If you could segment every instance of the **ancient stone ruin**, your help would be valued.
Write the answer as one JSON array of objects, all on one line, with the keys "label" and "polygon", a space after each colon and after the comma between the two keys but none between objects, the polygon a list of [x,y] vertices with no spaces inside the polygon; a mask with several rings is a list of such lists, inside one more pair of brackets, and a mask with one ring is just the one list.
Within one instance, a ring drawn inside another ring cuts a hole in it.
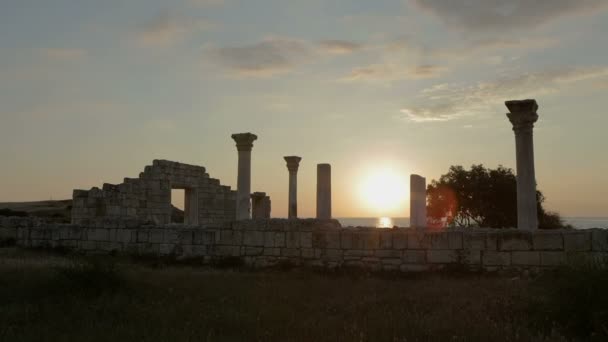
[{"label": "ancient stone ruin", "polygon": [[171,189],[184,189],[185,199],[184,224],[189,225],[214,225],[218,226],[234,220],[236,216],[236,192],[229,187],[221,185],[218,179],[210,178],[204,167],[163,160],[154,160],[152,164],[145,167],[144,172],[140,173],[139,178],[125,178],[123,183],[116,185],[105,183],[101,189],[95,187],[90,190],[74,190],[73,195],[72,223],[78,225],[92,225],[114,224],[136,226],[143,224],[152,224],[161,225],[171,223],[172,206],[171,201]]},{"label": "ancient stone ruin", "polygon": [[[223,258],[238,258],[248,265],[262,267],[288,262],[298,265],[326,267],[352,266],[375,270],[417,271],[438,269],[456,264],[469,268],[491,270],[508,268],[537,269],[554,267],[568,261],[571,256],[608,259],[608,229],[537,231],[532,131],[538,106],[534,100],[506,102],[516,138],[517,174],[518,229],[453,229],[434,231],[426,229],[426,179],[417,175],[410,175],[411,227],[394,229],[355,227],[343,228],[337,220],[332,220],[331,165],[317,164],[317,219],[297,219],[297,174],[301,157],[285,157],[289,174],[289,219],[271,219],[271,199],[263,192],[251,193],[251,154],[256,135],[249,133],[232,135],[238,149],[238,169],[237,192],[208,176],[204,167],[157,159],[136,178],[127,178],[119,185],[105,184],[100,188],[73,191],[72,225],[46,223],[26,218],[9,217],[0,220],[0,239],[13,239],[19,246],[75,249],[87,253],[124,253],[132,255],[166,256],[179,259],[196,258],[208,263]],[[172,224],[171,189],[185,189],[185,224]]]}]

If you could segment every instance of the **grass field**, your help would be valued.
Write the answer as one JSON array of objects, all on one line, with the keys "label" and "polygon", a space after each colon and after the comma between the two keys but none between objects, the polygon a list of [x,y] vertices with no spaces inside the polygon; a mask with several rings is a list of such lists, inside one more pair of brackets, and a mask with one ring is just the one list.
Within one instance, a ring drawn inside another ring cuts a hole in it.
[{"label": "grass field", "polygon": [[[164,265],[155,261],[135,261],[108,257],[93,259],[5,248],[0,250],[0,341],[517,341],[604,340],[608,335],[606,330],[606,269],[589,272],[595,278],[574,283],[567,279],[581,276],[562,273],[536,279],[508,276],[461,274],[406,275],[347,272],[322,273],[312,270],[268,270],[263,272],[240,269],[214,269],[184,265]],[[569,293],[573,299],[559,300],[563,293]],[[585,290],[585,294],[579,296],[576,292]]]}]

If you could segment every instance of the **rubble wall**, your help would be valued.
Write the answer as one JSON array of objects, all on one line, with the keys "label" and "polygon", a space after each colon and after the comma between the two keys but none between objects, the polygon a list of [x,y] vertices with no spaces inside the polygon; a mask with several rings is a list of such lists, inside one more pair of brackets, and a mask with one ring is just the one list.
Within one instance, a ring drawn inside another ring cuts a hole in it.
[{"label": "rubble wall", "polygon": [[373,270],[426,271],[457,265],[473,269],[495,270],[504,269],[535,269],[550,268],[577,258],[605,259],[608,255],[608,229],[530,231],[485,229],[452,230],[437,232],[406,228],[383,229],[379,228],[341,228],[336,220],[290,220],[278,219],[234,222],[222,228],[206,228],[182,226],[144,226],[129,228],[96,228],[73,225],[59,225],[45,224],[34,226],[7,219],[0,222],[0,236],[8,237],[12,236],[20,247],[58,247],[77,250],[89,253],[121,253],[133,255],[162,256],[180,259],[198,258],[205,262],[226,258],[236,258],[253,267],[266,267],[286,262],[296,265],[307,265],[331,268],[343,266],[357,267]]},{"label": "rubble wall", "polygon": [[[139,178],[125,178],[123,184],[104,184],[101,189],[95,187],[90,190],[73,190],[72,224],[80,225],[107,226],[113,224],[117,224],[130,226],[142,224],[154,224],[159,225],[171,223],[172,206],[171,201],[171,189],[186,189],[186,212],[185,223],[196,225],[216,225],[235,220],[236,214],[236,193],[228,186],[222,186],[219,180],[210,178],[204,167],[163,160],[154,160],[153,164],[145,167],[144,172],[140,173]],[[192,209],[193,217],[188,217],[187,212]]]}]

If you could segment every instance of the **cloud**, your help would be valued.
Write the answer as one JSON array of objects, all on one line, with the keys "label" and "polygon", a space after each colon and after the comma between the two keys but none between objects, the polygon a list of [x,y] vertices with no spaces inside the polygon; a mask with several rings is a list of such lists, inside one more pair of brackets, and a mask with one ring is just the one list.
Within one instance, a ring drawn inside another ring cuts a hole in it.
[{"label": "cloud", "polygon": [[224,47],[215,50],[211,52],[212,58],[217,62],[225,67],[230,69],[243,76],[269,76],[291,70],[298,64],[309,58],[311,54],[306,43],[300,40],[280,38],[269,39],[253,44],[240,46]]},{"label": "cloud", "polygon": [[189,0],[189,1],[192,5],[199,6],[217,6],[224,5],[226,1],[224,0]]},{"label": "cloud", "polygon": [[492,31],[527,29],[536,27],[562,17],[580,14],[592,13],[597,10],[607,7],[608,1],[602,0],[507,0],[410,0],[416,5],[423,10],[438,17],[449,26],[472,31],[477,31],[494,30]]},{"label": "cloud", "polygon": [[319,43],[319,48],[323,51],[328,53],[337,54],[345,54],[352,53],[362,48],[361,44],[349,41],[341,40],[324,40]]},{"label": "cloud", "polygon": [[447,68],[435,65],[431,65],[427,64],[408,67],[394,64],[373,64],[368,66],[355,68],[351,71],[349,75],[340,80],[347,82],[364,81],[393,81],[407,79],[423,79],[440,77],[439,76],[448,69]]},{"label": "cloud", "polygon": [[288,38],[278,38],[274,37],[265,39],[256,43],[237,46],[229,46],[210,49],[208,55],[212,61],[232,71],[236,76],[245,77],[268,77],[291,71],[301,64],[312,62],[326,56],[349,53],[358,50],[361,45],[350,41],[334,40],[327,40],[314,44],[303,40]]},{"label": "cloud", "polygon": [[163,11],[158,15],[142,25],[140,29],[137,33],[137,39],[140,45],[150,47],[161,47],[171,45],[183,39],[189,34],[197,30],[203,30],[208,29],[214,25],[205,20],[176,15],[168,11]]},{"label": "cloud", "polygon": [[45,48],[47,49],[42,49],[42,53],[44,56],[54,60],[69,61],[81,60],[87,56],[87,51],[83,49],[69,48]]},{"label": "cloud", "polygon": [[436,122],[452,120],[466,116],[476,116],[495,112],[501,107],[505,100],[534,97],[558,92],[568,86],[584,81],[608,77],[608,67],[586,67],[584,68],[573,68],[555,69],[523,74],[512,77],[501,78],[490,82],[479,82],[473,85],[453,84],[443,83],[423,90],[413,103],[400,111],[399,119],[416,122]]}]

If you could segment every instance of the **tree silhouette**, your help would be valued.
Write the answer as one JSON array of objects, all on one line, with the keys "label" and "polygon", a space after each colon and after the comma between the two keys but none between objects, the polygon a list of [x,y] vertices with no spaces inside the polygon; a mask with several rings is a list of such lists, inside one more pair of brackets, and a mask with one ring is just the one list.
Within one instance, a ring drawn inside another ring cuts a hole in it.
[{"label": "tree silhouette", "polygon": [[[447,174],[442,175],[438,180],[434,180],[427,186],[427,209],[430,227],[447,226],[505,228],[517,226],[517,192],[516,177],[511,169],[500,166],[496,169],[487,169],[482,165],[472,165],[471,170],[466,170],[461,166],[451,166]],[[539,220],[539,228],[563,228],[564,224],[558,214],[545,211],[542,205],[545,199],[544,195],[537,190],[537,201]]]}]

